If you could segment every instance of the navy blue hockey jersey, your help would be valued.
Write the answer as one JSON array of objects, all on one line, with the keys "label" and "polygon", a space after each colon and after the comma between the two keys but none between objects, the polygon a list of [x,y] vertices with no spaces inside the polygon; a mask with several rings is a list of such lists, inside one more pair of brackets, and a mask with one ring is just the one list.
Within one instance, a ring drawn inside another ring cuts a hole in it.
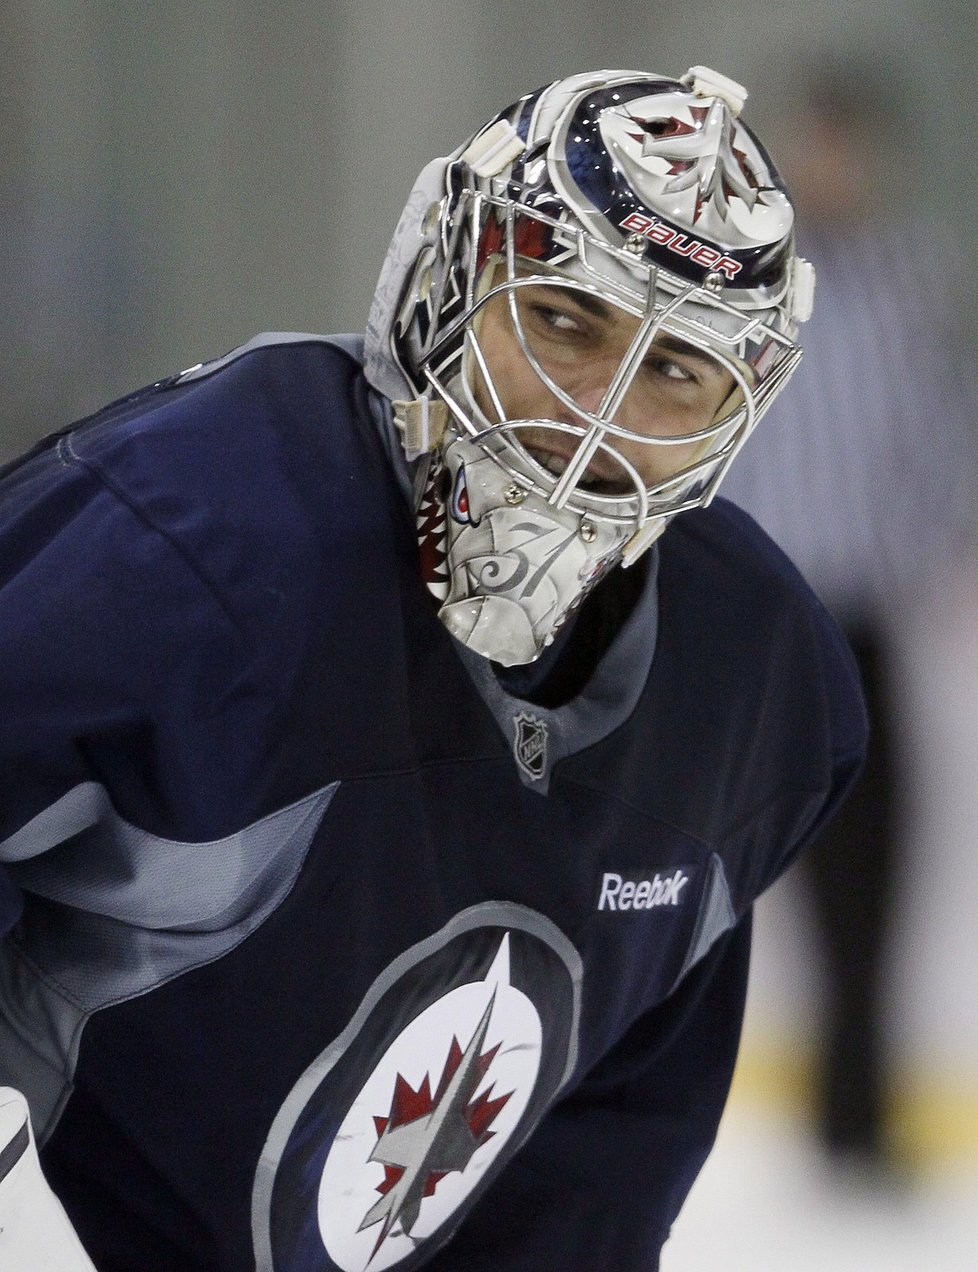
[{"label": "navy blue hockey jersey", "polygon": [[512,695],[443,629],[419,580],[413,517],[355,358],[314,339],[255,348],[219,366],[146,390],[49,440],[5,475],[0,502],[0,760],[0,912],[10,930],[0,946],[0,1081],[29,1095],[45,1168],[100,1272],[364,1272],[385,1269],[648,1272],[712,1143],[734,1064],[745,991],[751,905],[830,812],[859,764],[865,727],[853,672],[837,632],[789,564],[747,517],[725,503],[680,517],[663,537],[649,587],[581,694],[547,710]]}]

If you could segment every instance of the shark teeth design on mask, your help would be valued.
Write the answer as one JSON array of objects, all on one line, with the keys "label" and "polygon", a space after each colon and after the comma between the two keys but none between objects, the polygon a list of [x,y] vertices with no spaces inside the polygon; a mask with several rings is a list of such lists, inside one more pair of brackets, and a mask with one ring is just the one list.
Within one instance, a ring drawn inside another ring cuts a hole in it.
[{"label": "shark teeth design on mask", "polygon": [[438,496],[438,488],[441,483],[443,465],[434,462],[416,516],[416,522],[421,572],[424,584],[437,601],[445,601],[450,589],[450,579],[447,564],[447,518],[444,503]]}]

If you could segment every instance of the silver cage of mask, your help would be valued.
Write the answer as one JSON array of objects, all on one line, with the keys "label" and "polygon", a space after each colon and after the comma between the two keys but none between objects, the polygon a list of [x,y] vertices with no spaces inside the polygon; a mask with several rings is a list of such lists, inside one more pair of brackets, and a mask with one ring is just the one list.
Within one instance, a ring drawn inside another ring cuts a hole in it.
[{"label": "silver cage of mask", "polygon": [[[709,502],[736,453],[802,358],[799,345],[756,311],[750,314],[723,300],[708,284],[693,284],[641,258],[626,247],[615,247],[541,211],[477,190],[461,190],[454,216],[442,203],[438,222],[444,271],[431,293],[432,323],[419,360],[426,381],[446,404],[459,428],[499,463],[520,489],[536,489],[550,503],[615,523],[641,526],[651,517],[669,516]],[[542,368],[522,327],[516,305],[517,290],[540,285],[586,293],[637,318],[640,324],[597,413],[586,412]],[[726,416],[695,432],[673,437],[642,435],[615,425],[610,418],[621,403],[648,349],[662,331],[702,351],[730,372],[743,397]],[[468,378],[466,354],[478,366],[500,415],[498,395],[470,324],[482,307],[505,291],[517,341],[530,366],[553,393],[582,423],[572,425],[552,420],[488,420],[474,400]],[[712,447],[690,465],[647,487],[631,463],[604,439],[616,436],[654,446],[686,445],[700,441]],[[517,262],[532,266],[530,259],[516,256],[515,227],[517,216],[540,221],[565,248],[560,261],[577,261],[583,280],[559,271],[517,276]],[[502,213],[507,277],[477,298],[475,259],[484,226],[491,211]],[[576,453],[559,477],[540,465],[518,441],[519,430],[538,425],[578,438]],[[635,487],[632,495],[602,494],[583,490],[577,484],[597,450],[608,451]],[[463,313],[439,335],[439,317],[449,276],[466,229],[470,236],[465,284]],[[771,341],[780,351],[756,384],[750,384],[739,356],[749,342]],[[732,331],[724,333],[680,311],[694,302],[733,323]],[[644,274],[644,292],[612,279],[591,261],[598,253],[630,279]],[[453,376],[462,383],[472,417],[468,416],[451,391]],[[418,302],[420,273],[416,271],[411,300]],[[670,299],[657,304],[659,292]]]}]

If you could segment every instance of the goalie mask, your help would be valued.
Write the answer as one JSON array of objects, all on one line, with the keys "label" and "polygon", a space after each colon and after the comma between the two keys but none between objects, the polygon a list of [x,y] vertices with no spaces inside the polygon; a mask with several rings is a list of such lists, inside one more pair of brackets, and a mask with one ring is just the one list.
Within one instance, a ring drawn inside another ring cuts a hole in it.
[{"label": "goalie mask", "polygon": [[634,563],[677,513],[709,502],[733,457],[800,359],[795,323],[809,316],[812,268],[794,256],[792,205],[763,147],[738,116],[746,94],[740,86],[705,68],[693,68],[680,82],[627,71],[576,76],[529,95],[480,131],[464,149],[423,172],[393,241],[368,325],[367,376],[393,403],[409,458],[416,459],[422,571],[448,629],[469,647],[504,664],[528,663],[538,656],[585,593],[614,565]]}]

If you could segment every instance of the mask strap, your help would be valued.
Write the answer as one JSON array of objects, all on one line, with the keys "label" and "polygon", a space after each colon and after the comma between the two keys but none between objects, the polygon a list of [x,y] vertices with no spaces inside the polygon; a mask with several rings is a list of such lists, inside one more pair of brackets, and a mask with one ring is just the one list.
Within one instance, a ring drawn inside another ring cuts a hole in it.
[{"label": "mask strap", "polygon": [[392,401],[394,423],[401,434],[407,460],[412,461],[437,448],[443,440],[448,424],[448,409],[445,403],[424,397],[408,401]]}]

